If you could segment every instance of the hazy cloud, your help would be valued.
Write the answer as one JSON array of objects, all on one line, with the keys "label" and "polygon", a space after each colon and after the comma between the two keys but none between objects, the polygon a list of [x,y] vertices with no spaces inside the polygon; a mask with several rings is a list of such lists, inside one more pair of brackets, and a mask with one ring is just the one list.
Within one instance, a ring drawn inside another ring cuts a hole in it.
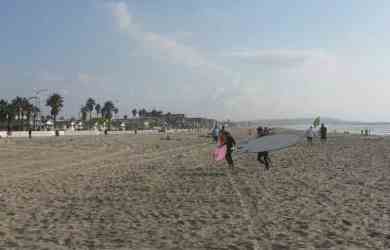
[{"label": "hazy cloud", "polygon": [[47,71],[40,71],[42,72],[38,72],[37,75],[38,80],[51,82],[60,81],[64,81],[65,79],[65,77],[61,75]]},{"label": "hazy cloud", "polygon": [[[215,64],[208,59],[198,51],[190,46],[179,43],[176,39],[164,36],[160,34],[143,30],[141,26],[132,21],[132,16],[125,2],[118,2],[114,3],[110,3],[107,5],[111,11],[111,15],[116,21],[117,26],[122,32],[126,32],[132,38],[142,43],[142,45],[149,49],[154,49],[154,55],[171,63],[176,64],[181,64],[190,67],[190,68],[205,67],[211,70],[218,71],[224,73],[228,73],[228,71],[222,67]],[[190,31],[182,34],[190,35]]]},{"label": "hazy cloud", "polygon": [[299,66],[307,62],[314,60],[322,60],[328,56],[321,50],[287,49],[262,49],[260,50],[248,50],[236,51],[225,54],[225,56],[231,57],[239,60],[244,63],[248,63],[266,66],[277,66],[281,67],[292,66]]}]

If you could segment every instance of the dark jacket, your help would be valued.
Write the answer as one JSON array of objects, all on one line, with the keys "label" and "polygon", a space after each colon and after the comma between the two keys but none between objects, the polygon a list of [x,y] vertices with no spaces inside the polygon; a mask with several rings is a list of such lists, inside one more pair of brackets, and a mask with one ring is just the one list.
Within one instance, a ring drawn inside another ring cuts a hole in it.
[{"label": "dark jacket", "polygon": [[234,145],[235,147],[236,143],[236,142],[230,133],[226,131],[224,131],[223,134],[225,140],[224,141],[225,145],[226,144],[228,150],[231,150]]},{"label": "dark jacket", "polygon": [[320,133],[321,139],[326,139],[327,137],[327,128],[323,126],[323,127],[320,128]]}]

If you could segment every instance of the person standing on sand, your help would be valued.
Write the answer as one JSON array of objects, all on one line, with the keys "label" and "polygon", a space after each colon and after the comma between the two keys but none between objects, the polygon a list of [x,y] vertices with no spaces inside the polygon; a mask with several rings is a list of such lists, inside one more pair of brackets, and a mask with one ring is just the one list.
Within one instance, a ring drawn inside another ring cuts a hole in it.
[{"label": "person standing on sand", "polygon": [[212,131],[212,136],[215,143],[219,142],[218,141],[219,133],[219,129],[217,125],[216,124]]},{"label": "person standing on sand", "polygon": [[[260,163],[265,165],[266,170],[269,170],[270,164],[270,160],[268,151],[263,151],[265,152],[258,152],[257,157],[257,159]],[[257,138],[259,138],[268,134],[268,129],[267,131],[262,128],[263,127],[258,127],[257,130]]]},{"label": "person standing on sand", "polygon": [[325,126],[322,122],[320,129],[320,133],[321,141],[325,142],[327,139],[327,127],[325,127]]},{"label": "person standing on sand", "polygon": [[307,129],[305,133],[308,143],[313,144],[313,140],[314,134],[313,128],[311,125],[310,128],[308,130]]},{"label": "person standing on sand", "polygon": [[236,147],[236,142],[232,135],[228,131],[224,130],[224,126],[222,131],[221,129],[220,136],[220,145],[226,145],[227,149],[225,158],[230,167],[232,168],[234,167],[234,163],[232,157],[232,153],[234,150],[235,145]]}]

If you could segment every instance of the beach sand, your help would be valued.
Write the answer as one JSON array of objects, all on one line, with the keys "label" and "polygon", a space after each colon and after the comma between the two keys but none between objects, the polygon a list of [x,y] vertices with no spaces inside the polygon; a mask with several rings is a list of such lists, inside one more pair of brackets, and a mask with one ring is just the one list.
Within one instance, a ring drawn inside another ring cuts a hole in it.
[{"label": "beach sand", "polygon": [[[225,162],[214,163],[211,157],[211,150],[215,147],[210,138],[179,134],[171,136],[172,140],[162,140],[163,135],[136,136],[132,135],[68,137],[3,140],[0,147],[0,249],[170,249],[275,249],[390,249],[390,139],[373,138],[369,139],[351,135],[330,136],[327,143],[323,144],[316,140],[312,147],[303,143],[271,154],[273,166],[268,172],[256,160],[256,154],[235,154],[236,170],[230,171]],[[237,138],[244,137],[245,131],[235,131]]]}]

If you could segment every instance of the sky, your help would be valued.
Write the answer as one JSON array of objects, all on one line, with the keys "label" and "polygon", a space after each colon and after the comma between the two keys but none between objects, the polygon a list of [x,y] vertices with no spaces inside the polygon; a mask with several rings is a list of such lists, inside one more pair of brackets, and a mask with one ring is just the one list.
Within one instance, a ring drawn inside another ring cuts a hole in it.
[{"label": "sky", "polygon": [[133,108],[147,108],[219,119],[242,120],[313,117],[317,115],[359,121],[390,121],[390,34],[387,27],[390,22],[390,1],[347,0],[343,1],[276,0],[272,1],[251,0],[235,1],[231,0],[195,1],[130,0],[116,1],[90,0],[81,1],[71,0],[63,1],[43,0],[29,1],[16,0],[0,2],[0,97],[9,100],[17,96],[32,97],[37,90],[48,89],[40,94],[42,108],[48,95],[54,92],[63,94],[65,107],[60,115],[77,118],[80,108],[90,96],[100,103],[110,99],[119,107],[120,115],[130,115]]}]

